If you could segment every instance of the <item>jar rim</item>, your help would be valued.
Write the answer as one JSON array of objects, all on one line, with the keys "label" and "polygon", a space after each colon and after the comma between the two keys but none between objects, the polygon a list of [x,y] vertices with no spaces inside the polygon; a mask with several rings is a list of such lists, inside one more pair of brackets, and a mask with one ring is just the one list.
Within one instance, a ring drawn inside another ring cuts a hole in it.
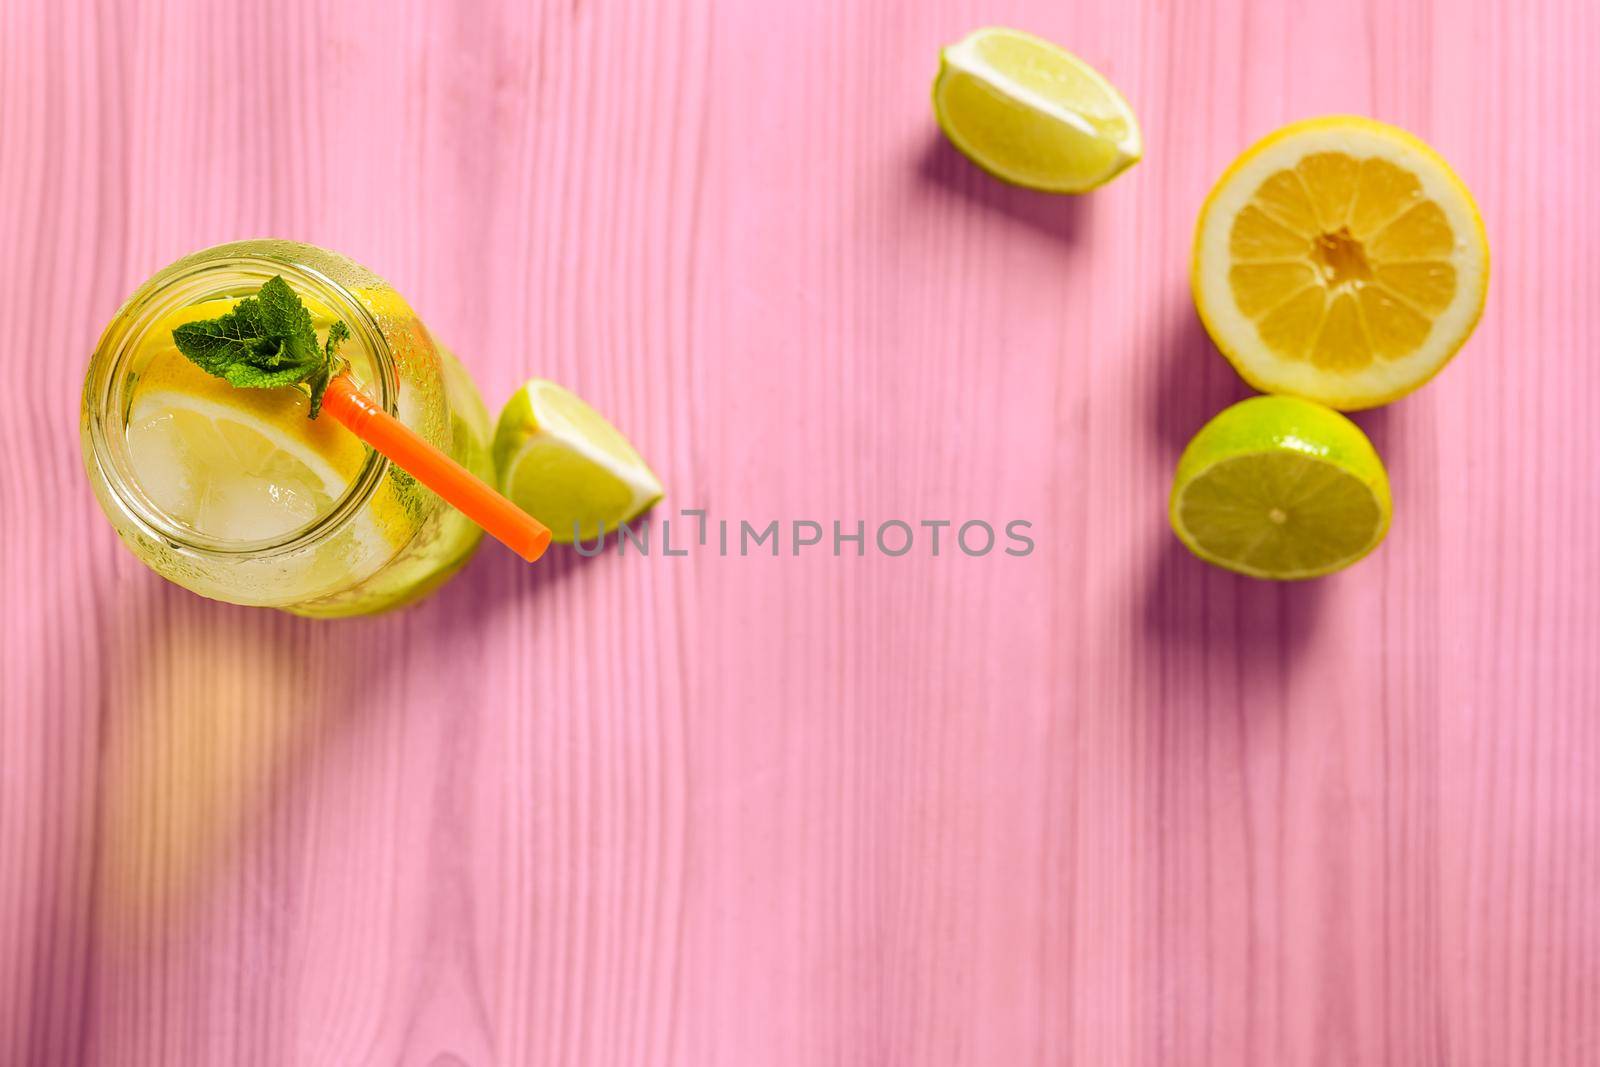
[{"label": "jar rim", "polygon": [[245,541],[209,537],[169,516],[141,490],[126,447],[126,407],[121,393],[128,362],[155,323],[174,310],[220,292],[215,283],[228,277],[234,289],[239,281],[282,275],[292,287],[310,292],[336,310],[373,362],[375,397],[386,412],[397,415],[398,379],[394,355],[373,313],[349,289],[312,266],[286,258],[246,252],[214,255],[225,244],[189,255],[153,275],[120,307],[102,334],[91,357],[84,388],[87,429],[93,457],[106,488],[144,533],[177,549],[217,559],[287,555],[315,546],[344,530],[370,502],[388,471],[390,460],[370,448],[361,469],[329,510],[280,535]]}]

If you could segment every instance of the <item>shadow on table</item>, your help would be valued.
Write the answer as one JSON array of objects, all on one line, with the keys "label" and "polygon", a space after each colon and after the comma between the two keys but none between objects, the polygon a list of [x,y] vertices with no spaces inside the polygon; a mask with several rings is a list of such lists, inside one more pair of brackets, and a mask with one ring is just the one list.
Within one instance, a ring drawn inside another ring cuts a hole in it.
[{"label": "shadow on table", "polygon": [[420,613],[438,612],[445,615],[466,614],[477,620],[468,625],[485,625],[503,610],[516,605],[536,604],[582,571],[614,556],[616,551],[609,538],[605,551],[595,556],[584,556],[570,546],[553,545],[535,562],[529,563],[504,546],[486,537],[473,561],[434,596],[416,607]]},{"label": "shadow on table", "polygon": [[1275,664],[1287,667],[1314,635],[1328,579],[1293,582],[1278,582],[1249,578],[1213,566],[1195,557],[1168,530],[1149,565],[1143,595],[1142,633],[1147,639],[1179,658],[1194,655],[1234,657],[1242,668],[1252,669]]},{"label": "shadow on table", "polygon": [[1067,244],[1076,242],[1086,224],[1090,201],[1087,197],[1044,193],[1009,184],[986,173],[959,153],[936,129],[929,136],[918,161],[918,177],[925,185],[964,199]]},{"label": "shadow on table", "polygon": [[1159,358],[1148,405],[1152,434],[1169,456],[1174,469],[1185,446],[1206,422],[1232,404],[1256,394],[1239,376],[1210,339],[1195,309],[1189,287],[1177,288],[1164,299],[1156,331]]},{"label": "shadow on table", "polygon": [[[41,913],[25,924],[16,916],[0,918],[0,944],[30,967],[13,973],[21,988],[0,991],[0,1003],[28,1005],[26,1017],[0,1035],[0,1063],[78,1062],[96,1005],[89,999],[98,979],[172,968],[192,946],[222,887],[245,867],[260,875],[260,850],[283,850],[303,833],[308,801],[339,750],[392,749],[406,730],[389,711],[435,711],[406,690],[420,670],[469,690],[474,659],[508,609],[536,616],[555,589],[593,561],[559,546],[533,565],[489,542],[463,572],[419,605],[388,614],[343,620],[316,620],[205,600],[142,570],[109,578],[109,617],[100,619],[96,706],[35,710],[80,720],[72,727],[94,745],[95,756],[71,756],[59,783],[39,785],[49,794],[53,820],[41,827],[52,862],[39,869]],[[57,641],[80,640],[81,616],[64,613],[52,621]],[[47,672],[60,669],[41,663],[32,692],[64,691]]]},{"label": "shadow on table", "polygon": [[[1368,436],[1391,475],[1399,467],[1403,467],[1407,443],[1396,418],[1395,403],[1385,406],[1347,414]],[[1415,407],[1415,398],[1407,398],[1398,402],[1403,408],[1408,402]]]},{"label": "shadow on table", "polygon": [[[1141,634],[1157,654],[1162,670],[1175,667],[1189,676],[1222,662],[1235,666],[1249,680],[1262,673],[1277,670],[1279,682],[1315,632],[1328,579],[1293,582],[1264,581],[1231,573],[1197,559],[1166,526],[1166,497],[1161,498],[1162,531],[1143,579]],[[1255,394],[1216,348],[1197,315],[1187,285],[1168,296],[1155,335],[1160,354],[1149,397],[1150,433],[1169,460],[1169,478],[1184,448],[1204,424],[1228,406]]]}]

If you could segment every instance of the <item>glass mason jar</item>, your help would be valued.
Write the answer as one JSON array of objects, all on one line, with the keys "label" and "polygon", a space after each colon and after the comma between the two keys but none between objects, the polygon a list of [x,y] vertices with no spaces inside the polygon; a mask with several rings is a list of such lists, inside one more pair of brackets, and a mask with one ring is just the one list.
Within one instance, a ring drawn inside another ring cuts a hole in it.
[{"label": "glass mason jar", "polygon": [[125,544],[155,572],[205,597],[248,605],[269,606],[312,617],[366,614],[410,603],[435,589],[467,562],[481,539],[480,528],[370,448],[340,496],[302,527],[256,540],[220,540],[164,512],[140,484],[126,438],[134,389],[153,352],[170,345],[172,320],[193,305],[248,297],[274,275],[281,275],[310,309],[319,332],[341,318],[352,332],[339,351],[355,381],[390,413],[484,479],[493,481],[488,415],[472,382],[453,355],[436,341],[408,305],[386,282],[343,256],[312,246],[277,240],[251,240],[219,246],[188,255],[154,275],[126,301],[104,332],[91,358],[83,393],[80,426],[84,463],[99,503]]}]

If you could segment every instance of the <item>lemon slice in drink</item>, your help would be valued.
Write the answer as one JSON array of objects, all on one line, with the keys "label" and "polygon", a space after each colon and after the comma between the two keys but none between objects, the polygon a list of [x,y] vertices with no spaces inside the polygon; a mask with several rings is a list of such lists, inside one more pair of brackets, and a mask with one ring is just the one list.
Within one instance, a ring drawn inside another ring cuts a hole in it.
[{"label": "lemon slice in drink", "polygon": [[1402,130],[1360,117],[1337,116],[1292,123],[1248,149],[1219,180],[1200,213],[1193,256],[1192,285],[1199,314],[1220,349],[1249,383],[1266,392],[1292,393],[1346,410],[1388,403],[1424,384],[1448,362],[1469,336],[1484,308],[1490,257],[1483,224],[1469,191],[1431,147]]},{"label": "lemon slice in drink", "polygon": [[1327,407],[1294,397],[1254,397],[1229,407],[1205,425],[1185,449],[1177,468],[1169,506],[1169,519],[1178,538],[1201,559],[1256,578],[1287,579],[1312,578],[1340,570],[1371,552],[1385,537],[1391,518],[1391,499],[1386,471],[1371,443],[1354,423]]},{"label": "lemon slice in drink", "polygon": [[328,512],[366,462],[362,442],[329,419],[308,420],[309,398],[297,389],[237,389],[199,369],[173,349],[154,355],[133,387],[127,425],[128,450],[138,482],[154,504],[170,517],[208,537],[231,541],[249,541],[284,536]]},{"label": "lemon slice in drink", "polygon": [[944,49],[932,94],[937,121],[949,140],[976,164],[1001,180],[1047,192],[1082,193],[1101,186],[1138,161],[1142,154],[1141,132],[1132,110],[1115,88],[1090,66],[1054,44],[1016,30],[987,27]]},{"label": "lemon slice in drink", "polygon": [[[367,450],[360,440],[330,418],[308,419],[309,398],[298,389],[240,389],[199,369],[170,343],[171,330],[184,322],[217,317],[236,303],[221,299],[175,310],[149,332],[130,393],[126,431],[127,450],[137,481],[152,503],[170,518],[213,540],[246,542],[284,537],[330,511],[367,462]],[[369,555],[385,559],[412,536],[412,523],[387,481],[347,532],[346,564]]]},{"label": "lemon slice in drink", "polygon": [[625,437],[587,404],[563,387],[539,378],[525,384],[507,404],[498,421],[493,449],[502,490],[513,502],[550,528],[555,543],[570,543],[578,537],[589,539],[638,517],[662,498],[662,485]]}]

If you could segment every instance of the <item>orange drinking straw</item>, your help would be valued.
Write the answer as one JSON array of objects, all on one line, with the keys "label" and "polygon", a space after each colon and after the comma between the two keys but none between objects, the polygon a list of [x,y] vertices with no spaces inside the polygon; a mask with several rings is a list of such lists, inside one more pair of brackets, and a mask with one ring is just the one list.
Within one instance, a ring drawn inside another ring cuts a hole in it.
[{"label": "orange drinking straw", "polygon": [[551,531],[431,443],[419,436],[364,395],[345,374],[333,377],[322,399],[322,408],[363,441],[399,466],[529,562],[539,559],[551,541]]}]

